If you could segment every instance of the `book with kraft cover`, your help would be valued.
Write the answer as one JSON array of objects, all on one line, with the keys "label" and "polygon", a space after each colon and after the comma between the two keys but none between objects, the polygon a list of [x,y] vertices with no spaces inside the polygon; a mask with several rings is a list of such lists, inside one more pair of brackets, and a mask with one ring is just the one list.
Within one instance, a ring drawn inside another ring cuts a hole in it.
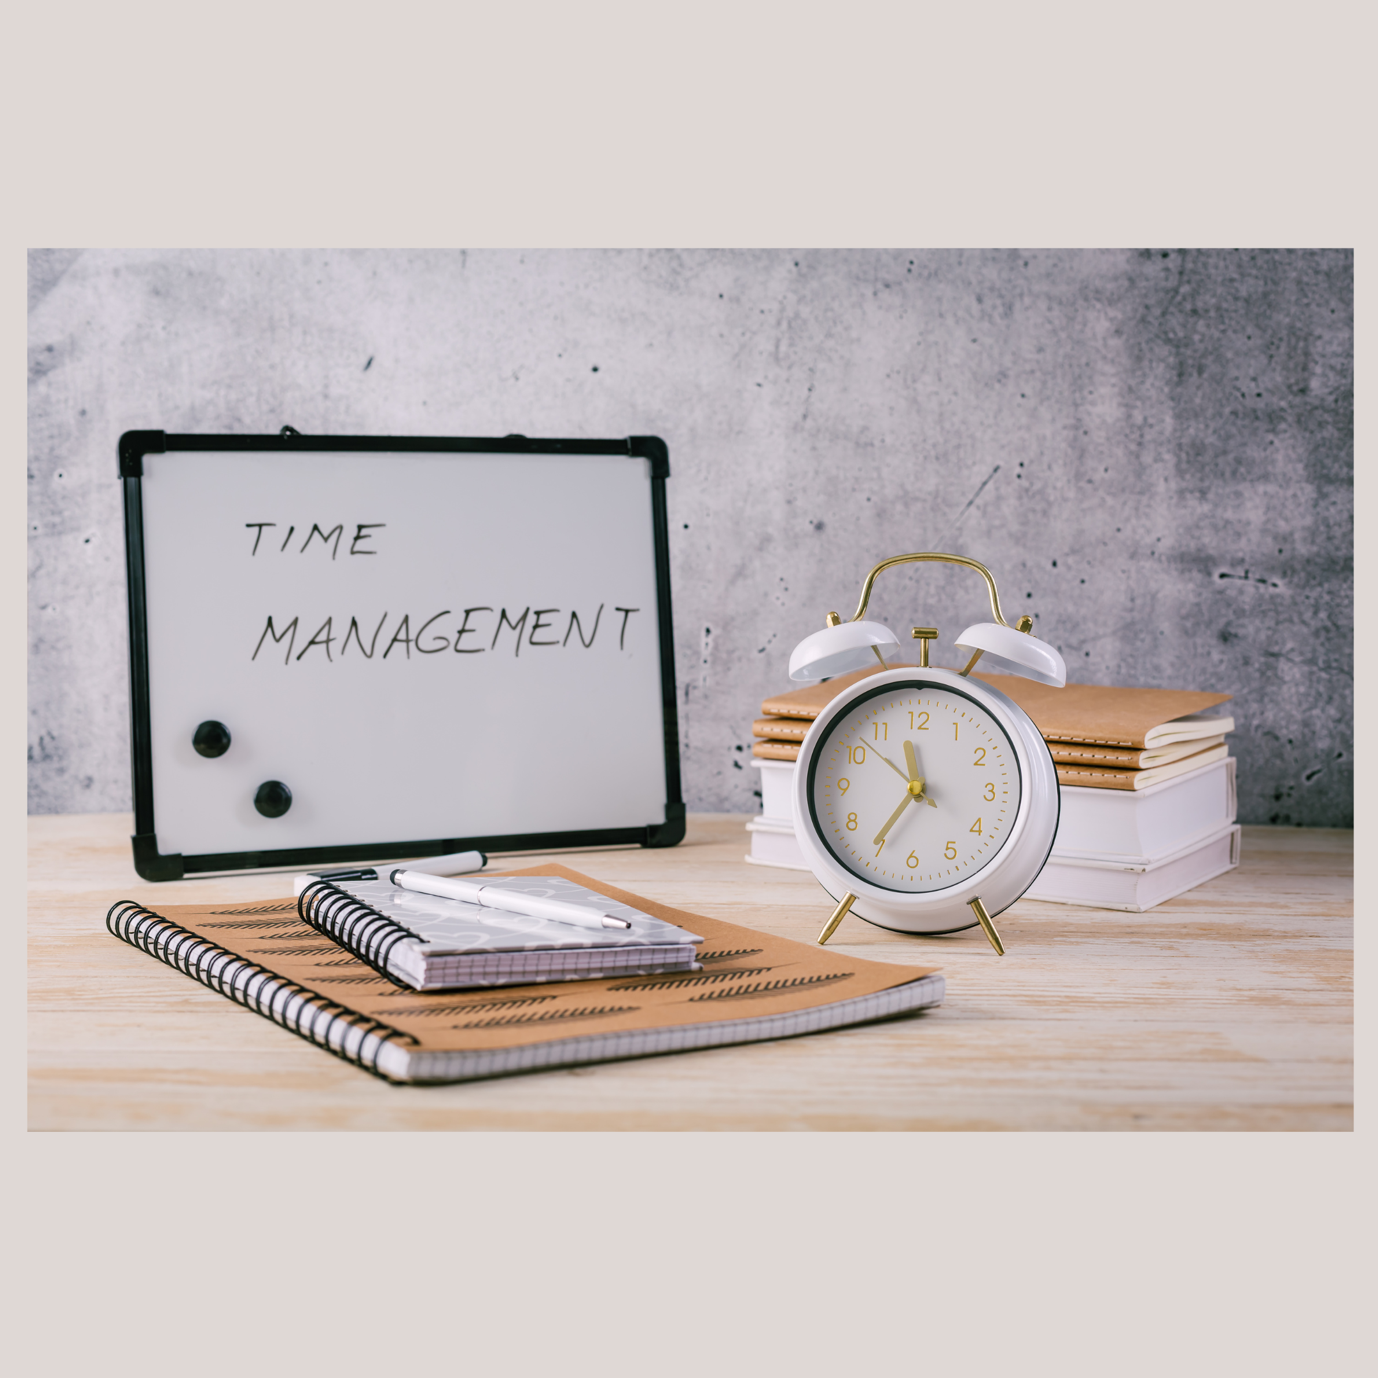
[{"label": "book with kraft cover", "polygon": [[[1101,789],[1140,790],[1227,757],[1224,736],[1235,729],[1234,719],[1211,713],[1232,696],[1195,691],[1068,684],[1057,689],[1022,678],[978,672],[973,675],[1007,695],[1029,715],[1048,744],[1061,784]],[[793,761],[812,722],[840,690],[879,671],[869,668],[765,699],[761,706],[764,716],[753,721],[753,757],[766,761]]]},{"label": "book with kraft cover", "polygon": [[592,880],[561,865],[546,865],[506,874],[563,878],[703,937],[697,971],[434,993],[402,988],[304,922],[293,899],[236,906],[169,906],[160,914],[127,900],[112,906],[105,922],[114,935],[331,1053],[397,1083],[441,1083],[786,1037],[868,1022],[937,1005],[944,999],[944,980],[936,968],[899,966],[856,958],[675,909]]}]

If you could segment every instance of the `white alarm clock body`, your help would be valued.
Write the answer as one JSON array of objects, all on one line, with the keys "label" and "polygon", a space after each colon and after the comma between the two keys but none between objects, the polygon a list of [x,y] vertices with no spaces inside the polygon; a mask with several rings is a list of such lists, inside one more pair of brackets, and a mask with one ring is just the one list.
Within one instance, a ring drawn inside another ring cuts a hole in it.
[{"label": "white alarm clock body", "polygon": [[1033,883],[1050,853],[1059,817],[1060,799],[1055,766],[1038,729],[1010,698],[988,685],[943,669],[906,667],[867,677],[845,690],[820,713],[801,744],[794,780],[796,831],[809,866],[832,898],[855,895],[850,912],[882,927],[935,935],[975,926],[971,901],[979,899],[991,916],[1007,908]]}]

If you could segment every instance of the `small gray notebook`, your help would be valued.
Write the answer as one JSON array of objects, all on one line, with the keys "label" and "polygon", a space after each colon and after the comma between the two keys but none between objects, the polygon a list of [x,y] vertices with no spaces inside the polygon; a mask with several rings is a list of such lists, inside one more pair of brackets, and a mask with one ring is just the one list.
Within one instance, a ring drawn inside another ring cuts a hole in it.
[{"label": "small gray notebook", "polygon": [[384,879],[329,882],[303,875],[294,880],[301,918],[392,980],[422,991],[496,986],[699,970],[696,946],[703,938],[561,877],[496,877],[483,883],[522,894],[571,902],[630,922],[631,929],[590,929],[465,902],[402,890]]}]

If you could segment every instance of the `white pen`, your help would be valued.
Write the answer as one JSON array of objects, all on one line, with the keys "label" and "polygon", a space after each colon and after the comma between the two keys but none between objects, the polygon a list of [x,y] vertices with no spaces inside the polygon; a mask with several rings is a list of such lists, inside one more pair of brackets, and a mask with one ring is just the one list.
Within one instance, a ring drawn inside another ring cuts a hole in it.
[{"label": "white pen", "polygon": [[[487,865],[487,855],[480,851],[475,850],[415,860],[408,863],[408,870],[440,875],[450,875],[481,870]],[[328,871],[320,871],[298,875],[293,878],[294,893],[299,894],[307,887],[317,881],[325,881],[338,884],[342,882],[376,880],[390,868],[384,865],[380,867],[358,866]]]},{"label": "white pen", "polygon": [[394,886],[419,893],[464,901],[531,917],[541,918],[593,929],[631,929],[631,922],[602,913],[595,909],[558,900],[534,896],[477,881],[446,878],[399,868],[389,872],[388,878]]}]

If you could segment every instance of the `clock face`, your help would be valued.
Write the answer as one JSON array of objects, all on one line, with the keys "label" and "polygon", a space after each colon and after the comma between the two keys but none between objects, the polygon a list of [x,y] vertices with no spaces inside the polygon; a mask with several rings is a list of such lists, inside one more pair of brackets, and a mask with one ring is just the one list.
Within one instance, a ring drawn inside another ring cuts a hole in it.
[{"label": "clock face", "polygon": [[928,893],[961,883],[991,863],[1008,840],[1020,806],[1021,778],[1015,750],[999,721],[972,697],[946,687],[918,680],[889,685],[863,697],[834,719],[812,755],[807,798],[819,839],[848,871],[875,886],[905,893]]}]

